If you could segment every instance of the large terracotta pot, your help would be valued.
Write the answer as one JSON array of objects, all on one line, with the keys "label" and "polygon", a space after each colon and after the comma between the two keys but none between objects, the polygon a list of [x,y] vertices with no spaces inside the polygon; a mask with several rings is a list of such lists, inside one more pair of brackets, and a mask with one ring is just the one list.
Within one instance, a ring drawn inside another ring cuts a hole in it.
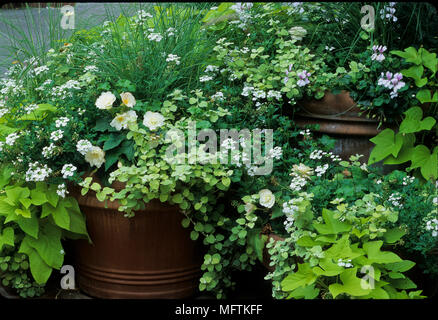
[{"label": "large terracotta pot", "polygon": [[297,124],[302,127],[309,125],[319,124],[320,128],[318,132],[328,135],[337,139],[333,152],[341,157],[342,159],[347,160],[351,155],[360,154],[365,155],[359,161],[367,162],[374,144],[368,140],[377,135],[384,127],[378,128],[378,121],[372,119],[368,119],[363,115],[359,115],[360,110],[350,96],[348,92],[344,91],[339,94],[333,94],[328,91],[321,100],[310,100],[301,102],[302,110],[296,113],[294,119]]},{"label": "large terracotta pot", "polygon": [[126,218],[117,209],[119,205],[115,202],[109,202],[106,209],[104,203],[98,201],[92,193],[83,197],[79,195],[76,196],[82,212],[86,215],[87,223],[87,228],[93,244],[85,240],[75,241],[75,266],[77,270],[79,287],[86,293],[94,297],[103,298],[128,298],[132,299],[165,298],[185,298],[193,296],[196,292],[201,271],[202,257],[199,244],[190,239],[190,231],[182,227],[181,222],[183,216],[177,207],[163,204],[159,201],[153,201],[147,204],[145,210],[136,213],[134,218]]}]

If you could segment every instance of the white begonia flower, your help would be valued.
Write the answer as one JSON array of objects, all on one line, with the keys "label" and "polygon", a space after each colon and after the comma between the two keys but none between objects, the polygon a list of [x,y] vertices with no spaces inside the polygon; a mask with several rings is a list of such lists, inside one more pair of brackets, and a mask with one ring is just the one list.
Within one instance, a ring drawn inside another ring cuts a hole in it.
[{"label": "white begonia flower", "polygon": [[159,113],[155,112],[148,111],[145,115],[143,120],[143,124],[147,127],[152,131],[154,131],[160,127],[163,126],[165,117]]},{"label": "white begonia flower", "polygon": [[92,147],[92,143],[87,140],[79,140],[76,146],[78,152],[81,153],[84,157]]},{"label": "white begonia flower", "polygon": [[132,110],[118,115],[111,121],[110,125],[118,130],[127,129],[129,124],[136,121],[137,119],[137,114]]},{"label": "white begonia flower", "polygon": [[129,92],[125,92],[120,94],[122,101],[124,105],[130,108],[134,107],[136,103],[136,100],[134,96]]},{"label": "white begonia flower", "polygon": [[109,92],[104,92],[97,99],[95,104],[98,109],[102,109],[107,110],[112,108],[113,104],[116,100],[116,96],[113,93]]},{"label": "white begonia flower", "polygon": [[259,192],[260,201],[259,199],[260,206],[261,205],[267,208],[271,208],[274,205],[275,201],[275,196],[271,191],[267,189],[264,189]]},{"label": "white begonia flower", "polygon": [[62,169],[61,172],[63,174],[63,178],[65,179],[69,177],[74,175],[74,173],[77,169],[74,165],[70,164],[65,164]]},{"label": "white begonia flower", "polygon": [[85,155],[85,159],[91,166],[95,166],[98,168],[102,167],[101,166],[105,161],[105,152],[100,148],[96,146],[92,146],[89,150]]}]

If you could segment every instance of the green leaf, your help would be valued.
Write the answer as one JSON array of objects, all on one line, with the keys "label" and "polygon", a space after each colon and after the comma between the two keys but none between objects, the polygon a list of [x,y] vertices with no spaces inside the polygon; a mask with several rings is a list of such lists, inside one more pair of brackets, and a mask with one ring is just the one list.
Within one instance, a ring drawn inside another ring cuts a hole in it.
[{"label": "green leaf", "polygon": [[57,225],[62,228],[68,230],[70,230],[70,216],[65,206],[65,202],[59,202],[57,207],[52,211],[52,216],[56,225]]},{"label": "green leaf", "polygon": [[390,229],[384,233],[383,237],[384,237],[386,243],[390,243],[391,244],[395,243],[401,239],[406,233],[406,231],[402,229],[398,228],[392,228],[394,229]]},{"label": "green leaf", "polygon": [[53,268],[59,269],[62,265],[64,260],[64,256],[62,253],[61,236],[62,232],[59,228],[47,222],[43,227],[39,235],[38,240],[32,237],[26,236],[23,240],[28,246],[36,250],[45,263],[49,266]]},{"label": "green leaf", "polygon": [[24,232],[31,236],[35,238],[38,238],[39,230],[39,221],[35,214],[32,214],[30,218],[26,218],[19,216],[15,221]]},{"label": "green leaf", "polygon": [[412,261],[408,260],[404,260],[402,261],[393,263],[389,263],[385,265],[385,268],[394,272],[405,272],[411,269],[415,266],[416,263]]},{"label": "green leaf", "polygon": [[408,77],[412,78],[417,81],[421,80],[422,74],[423,76],[424,69],[422,65],[417,65],[419,66],[413,66],[408,69],[407,69],[401,71],[402,75]]},{"label": "green leaf", "polygon": [[322,224],[314,222],[313,225],[317,231],[321,234],[327,235],[330,234],[336,234],[350,231],[352,227],[351,225],[345,222],[342,222],[335,218],[334,217],[335,213],[329,210],[324,208],[322,212],[322,216],[326,224]]},{"label": "green leaf", "polygon": [[412,156],[412,161],[411,168],[416,168],[420,167],[421,173],[426,180],[429,180],[430,178],[437,179],[438,177],[438,163],[437,159],[438,151],[438,147],[435,147],[433,153],[432,151],[432,155],[429,150],[425,145],[419,145],[414,148]]},{"label": "green leaf", "polygon": [[369,158],[368,165],[378,162],[391,154],[396,158],[403,144],[403,141],[401,135],[395,135],[393,130],[387,128],[381,132],[375,137],[369,140],[377,145],[372,149],[372,151]]},{"label": "green leaf", "polygon": [[45,193],[40,191],[36,189],[32,190],[30,195],[32,203],[33,204],[37,206],[40,206],[48,201]]},{"label": "green leaf", "polygon": [[33,277],[38,284],[45,284],[49,278],[52,272],[52,268],[46,264],[36,250],[29,246],[24,245],[23,241],[19,251],[20,253],[24,253],[29,257],[30,270]]},{"label": "green leaf", "polygon": [[401,261],[401,258],[397,255],[395,253],[391,252],[379,251],[383,244],[383,241],[369,241],[371,242],[364,243],[363,248],[366,254],[370,264],[375,263],[392,263]]},{"label": "green leaf", "polygon": [[321,289],[315,288],[315,284],[313,284],[308,286],[302,287],[300,287],[294,290],[289,294],[288,298],[303,299],[301,298],[308,299],[314,299],[318,297],[320,290]]},{"label": "green leaf", "polygon": [[317,277],[313,272],[308,263],[303,264],[298,264],[298,271],[290,273],[289,275],[285,277],[281,283],[281,287],[283,291],[291,291],[296,289],[300,287],[304,287],[312,284],[316,281]]},{"label": "green leaf", "polygon": [[337,283],[329,285],[329,290],[333,297],[334,298],[341,294],[347,294],[355,297],[367,295],[371,292],[371,289],[363,289],[361,283],[362,279],[356,277],[357,272],[357,268],[351,268],[346,270],[340,275],[340,279],[342,282],[342,284]]},{"label": "green leaf", "polygon": [[312,268],[313,272],[319,276],[323,275],[324,276],[335,276],[341,274],[344,270],[344,268],[339,266],[338,264],[333,262],[333,260],[328,258],[324,258],[319,261],[319,266]]},{"label": "green leaf", "polygon": [[247,240],[249,245],[253,248],[260,262],[263,262],[263,250],[268,237],[265,235],[261,235],[260,233],[260,229],[254,229],[249,232]]},{"label": "green leaf", "polygon": [[409,63],[413,63],[417,65],[421,64],[422,60],[420,55],[418,54],[416,49],[414,47],[410,47],[408,48],[407,48],[403,51],[395,50],[391,51],[391,54],[394,54],[403,58]]},{"label": "green leaf", "polygon": [[426,50],[427,49],[421,48],[418,51],[418,52],[421,56],[422,62],[424,66],[431,70],[433,74],[432,76],[434,76],[437,71],[438,64],[438,60],[436,57],[436,53],[431,53]]},{"label": "green leaf", "polygon": [[4,245],[14,246],[14,229],[11,227],[5,227],[0,235],[0,252],[1,252]]},{"label": "green leaf", "polygon": [[109,137],[109,139],[105,141],[103,148],[104,151],[110,150],[115,148],[119,146],[120,145],[122,141],[126,139],[126,136],[123,134],[111,134]]}]

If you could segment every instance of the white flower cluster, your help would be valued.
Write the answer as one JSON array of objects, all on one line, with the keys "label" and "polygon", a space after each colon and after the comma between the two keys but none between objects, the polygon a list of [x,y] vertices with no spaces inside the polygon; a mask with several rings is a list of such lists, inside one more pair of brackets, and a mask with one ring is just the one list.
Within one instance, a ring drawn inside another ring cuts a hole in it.
[{"label": "white flower cluster", "polygon": [[267,94],[267,98],[275,98],[277,100],[281,100],[282,96],[281,92],[273,90],[269,90]]},{"label": "white flower cluster", "polygon": [[70,120],[69,118],[65,117],[61,117],[55,121],[55,127],[58,128],[67,126],[67,125]]},{"label": "white flower cluster", "polygon": [[309,136],[311,135],[311,131],[308,129],[304,130],[303,130],[298,133],[302,135],[305,136]]},{"label": "white flower cluster", "polygon": [[29,182],[30,181],[43,181],[48,177],[49,177],[52,172],[52,171],[48,166],[44,164],[40,164],[39,162],[36,162],[29,164],[29,167],[25,175],[25,180]]},{"label": "white flower cluster", "polygon": [[200,82],[206,82],[212,80],[213,78],[212,76],[204,75],[206,76],[201,76],[199,79]]},{"label": "white flower cluster", "polygon": [[338,266],[348,268],[352,268],[353,266],[352,262],[351,264],[351,259],[346,260],[340,259],[338,259],[338,263],[337,261]]},{"label": "white flower cluster", "polygon": [[50,139],[54,141],[57,141],[63,138],[64,131],[60,129],[58,130],[57,130],[51,133]]},{"label": "white flower cluster", "polygon": [[208,65],[205,70],[204,72],[206,73],[209,72],[217,72],[219,70],[218,66],[212,65]]},{"label": "white flower cluster", "polygon": [[270,150],[269,149],[268,155],[272,158],[276,159],[277,160],[281,159],[283,152],[281,147],[278,146],[274,148]]},{"label": "white flower cluster", "polygon": [[36,76],[37,76],[44,72],[49,71],[49,68],[47,66],[43,65],[43,66],[38,67],[33,70]]},{"label": "white flower cluster", "polygon": [[5,108],[0,108],[0,118],[1,118],[8,113],[9,113],[9,110]]},{"label": "white flower cluster", "polygon": [[318,177],[322,176],[327,170],[329,166],[328,164],[324,164],[323,166],[317,166],[315,170],[316,173]]},{"label": "white flower cluster", "polygon": [[57,193],[60,197],[65,198],[66,194],[70,193],[68,192],[65,184],[61,184],[59,185],[58,185],[57,189]]},{"label": "white flower cluster", "polygon": [[246,28],[246,24],[250,21],[251,17],[250,9],[253,7],[253,3],[247,2],[243,2],[245,3],[238,2],[231,6],[230,9],[235,11],[239,18],[239,21],[232,21],[232,23],[238,23],[238,27],[242,29]]},{"label": "white flower cluster", "polygon": [[392,193],[389,198],[388,201],[391,202],[394,207],[403,208],[403,206],[401,202],[402,197],[401,197],[400,193],[396,192],[394,193]]},{"label": "white flower cluster", "polygon": [[414,177],[407,176],[403,178],[402,183],[404,185],[412,184],[415,180],[415,177]]},{"label": "white flower cluster", "polygon": [[432,231],[432,236],[434,237],[438,237],[438,219],[434,219],[427,221],[426,226],[426,230],[431,231]]},{"label": "white flower cluster", "polygon": [[236,147],[238,144],[235,140],[231,138],[227,138],[221,143],[221,147],[226,149],[227,150],[236,150]]},{"label": "white flower cluster", "polygon": [[51,142],[49,146],[45,146],[42,151],[42,153],[43,157],[47,159],[51,157],[53,154],[53,152],[56,146],[52,143]]},{"label": "white flower cluster", "polygon": [[219,91],[220,92],[217,92],[213,95],[210,97],[214,100],[216,100],[223,101],[224,99],[224,95],[223,93]]},{"label": "white flower cluster", "polygon": [[380,10],[380,14],[382,19],[385,19],[390,21],[392,19],[393,22],[395,22],[399,19],[395,16],[396,9],[395,8],[396,2],[389,2],[387,6]]},{"label": "white flower cluster", "polygon": [[53,80],[52,79],[48,79],[46,80],[38,87],[34,89],[38,91],[43,91],[47,89],[47,85],[48,86],[53,83]]},{"label": "white flower cluster", "polygon": [[92,145],[90,141],[86,140],[79,140],[76,145],[77,151],[84,156],[92,147]]},{"label": "white flower cluster", "polygon": [[73,89],[77,90],[81,90],[80,84],[78,81],[74,80],[69,80],[64,84],[60,86],[53,87],[51,94],[54,97],[64,98],[68,97],[72,97],[73,94],[69,90]]},{"label": "white flower cluster", "polygon": [[68,179],[66,178],[73,176],[75,171],[77,170],[76,166],[75,166],[71,164],[65,164],[62,169],[61,172],[63,176],[64,179]]},{"label": "white flower cluster", "polygon": [[296,176],[292,179],[290,186],[290,187],[292,190],[293,191],[301,191],[303,187],[307,184],[307,180],[304,177]]},{"label": "white flower cluster", "polygon": [[24,88],[22,82],[22,81],[17,82],[16,80],[6,78],[8,79],[0,79],[0,87],[3,87],[0,91],[1,94],[6,95],[10,93],[14,95],[24,94]]},{"label": "white flower cluster", "polygon": [[12,133],[10,134],[6,137],[5,142],[7,145],[12,146],[15,142],[20,136],[20,135],[16,133]]},{"label": "white flower cluster", "polygon": [[322,159],[323,156],[329,157],[332,161],[341,161],[342,159],[337,155],[335,155],[331,152],[327,152],[320,150],[314,150],[309,156],[309,158],[314,160],[318,159]]},{"label": "white flower cluster", "polygon": [[29,114],[38,108],[38,105],[36,104],[31,104],[29,105],[24,107],[24,110],[26,114]]},{"label": "white flower cluster", "polygon": [[285,213],[286,219],[284,222],[285,228],[287,230],[289,230],[293,225],[295,219],[294,215],[299,209],[300,208],[296,205],[297,199],[292,199],[287,202],[283,203],[283,212]]},{"label": "white flower cluster", "polygon": [[162,40],[163,36],[159,33],[155,32],[151,32],[147,37],[150,41],[154,41],[159,42]]},{"label": "white flower cluster", "polygon": [[392,99],[398,96],[398,90],[404,87],[405,86],[405,82],[401,81],[403,79],[403,75],[401,73],[397,73],[393,75],[392,73],[388,71],[385,75],[382,71],[381,76],[378,81],[378,85],[383,86],[393,91],[390,94],[391,99]]},{"label": "white flower cluster", "polygon": [[97,72],[99,69],[94,65],[89,65],[91,66],[86,66],[84,69],[84,73],[89,72]]},{"label": "white flower cluster", "polygon": [[166,31],[167,36],[170,37],[175,35],[176,29],[172,27],[169,27]]},{"label": "white flower cluster", "polygon": [[181,64],[180,63],[180,57],[179,57],[176,55],[172,54],[168,54],[167,59],[166,57],[166,62],[173,62],[177,65]]}]

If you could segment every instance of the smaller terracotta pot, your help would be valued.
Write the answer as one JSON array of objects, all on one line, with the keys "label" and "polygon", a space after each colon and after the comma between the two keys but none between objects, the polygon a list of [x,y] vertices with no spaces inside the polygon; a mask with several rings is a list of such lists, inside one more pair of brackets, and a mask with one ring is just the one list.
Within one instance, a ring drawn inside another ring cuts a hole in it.
[{"label": "smaller terracotta pot", "polygon": [[385,128],[385,126],[379,127],[379,121],[372,119],[368,119],[364,115],[360,115],[360,110],[347,91],[343,91],[339,94],[334,94],[328,91],[321,100],[309,100],[301,102],[302,110],[294,114],[294,120],[298,126],[302,127],[319,124],[319,133],[326,134],[337,139],[333,152],[338,155],[344,160],[348,160],[351,155],[360,154],[365,155],[359,161],[367,162],[374,144],[368,140],[375,136]]}]

